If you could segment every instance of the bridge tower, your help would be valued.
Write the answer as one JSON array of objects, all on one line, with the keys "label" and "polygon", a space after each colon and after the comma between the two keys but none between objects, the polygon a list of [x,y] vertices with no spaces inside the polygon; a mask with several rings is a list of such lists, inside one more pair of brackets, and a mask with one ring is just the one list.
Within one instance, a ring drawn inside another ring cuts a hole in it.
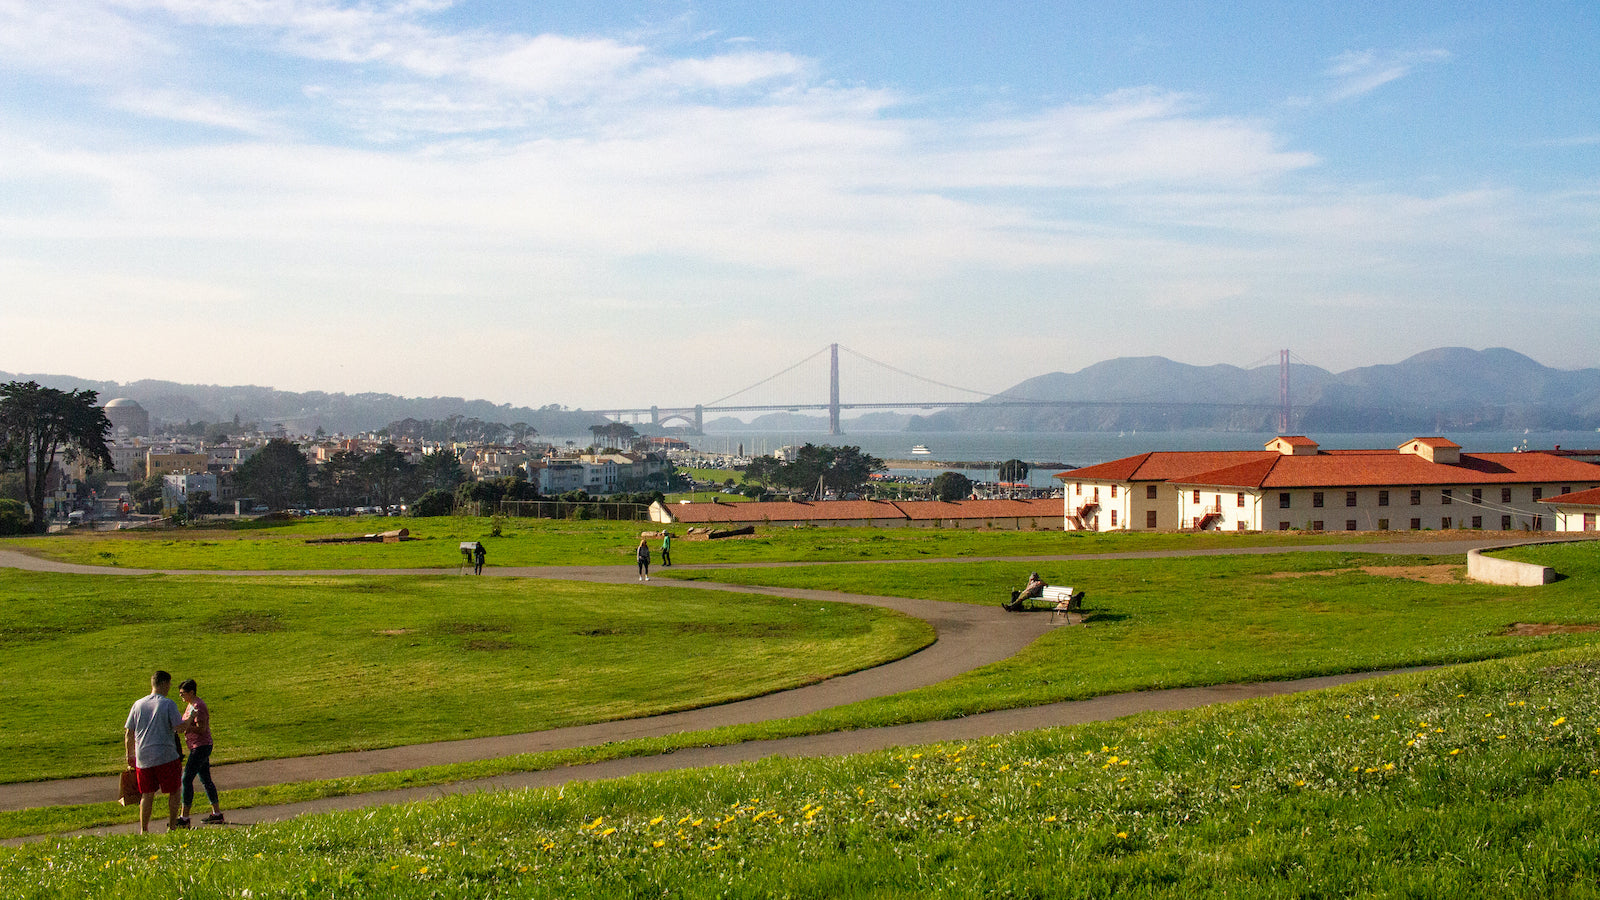
[{"label": "bridge tower", "polygon": [[1290,352],[1287,348],[1280,351],[1280,409],[1278,423],[1279,435],[1288,435],[1291,427],[1290,380]]},{"label": "bridge tower", "polygon": [[838,435],[842,434],[840,423],[840,401],[838,344],[834,343],[830,345],[831,362],[830,367],[829,431],[830,435]]}]

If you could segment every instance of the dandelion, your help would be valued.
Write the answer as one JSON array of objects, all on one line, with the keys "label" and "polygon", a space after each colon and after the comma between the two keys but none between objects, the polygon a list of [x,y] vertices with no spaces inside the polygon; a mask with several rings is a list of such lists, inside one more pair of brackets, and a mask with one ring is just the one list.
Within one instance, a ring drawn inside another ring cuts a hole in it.
[{"label": "dandelion", "polygon": [[650,826],[654,826],[658,825],[664,821],[664,816],[655,816],[649,823]]},{"label": "dandelion", "polygon": [[1116,832],[1116,837],[1119,839],[1125,839],[1128,837],[1128,833],[1124,831]]},{"label": "dandelion", "polygon": [[665,844],[665,840],[656,840],[651,844],[655,848],[662,848]]},{"label": "dandelion", "polygon": [[1461,748],[1455,748],[1450,751],[1450,755],[1454,756],[1461,752]]},{"label": "dandelion", "polygon": [[1559,726],[1565,723],[1567,717],[1559,717],[1551,722],[1550,723],[1551,727]]}]

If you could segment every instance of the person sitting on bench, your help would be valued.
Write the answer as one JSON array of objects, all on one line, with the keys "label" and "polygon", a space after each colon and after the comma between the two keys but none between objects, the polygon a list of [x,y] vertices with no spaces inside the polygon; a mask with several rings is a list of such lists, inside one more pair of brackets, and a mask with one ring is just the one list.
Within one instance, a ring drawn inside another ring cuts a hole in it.
[{"label": "person sitting on bench", "polygon": [[1022,590],[1013,590],[1011,602],[1003,604],[1004,608],[1010,611],[1020,610],[1027,599],[1036,598],[1041,596],[1046,586],[1037,572],[1031,572],[1027,584]]}]

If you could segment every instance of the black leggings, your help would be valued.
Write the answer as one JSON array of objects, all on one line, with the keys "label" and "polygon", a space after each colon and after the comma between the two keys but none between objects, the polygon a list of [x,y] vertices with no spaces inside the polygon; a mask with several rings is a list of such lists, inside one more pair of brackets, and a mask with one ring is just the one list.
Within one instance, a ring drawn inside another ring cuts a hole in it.
[{"label": "black leggings", "polygon": [[184,764],[182,787],[182,802],[184,807],[191,806],[194,795],[194,780],[197,774],[202,784],[207,798],[213,808],[218,807],[218,793],[211,776],[209,760],[213,749],[213,745],[205,745],[192,749]]}]

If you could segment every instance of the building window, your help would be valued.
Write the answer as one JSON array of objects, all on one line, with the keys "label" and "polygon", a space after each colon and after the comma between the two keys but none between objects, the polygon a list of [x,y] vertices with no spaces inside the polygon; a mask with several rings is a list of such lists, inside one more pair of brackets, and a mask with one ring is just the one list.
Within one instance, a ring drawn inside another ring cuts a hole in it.
[{"label": "building window", "polygon": [[1278,531],[1286,531],[1290,530],[1290,523],[1286,521],[1280,521],[1278,524]]},{"label": "building window", "polygon": [[1322,508],[1324,505],[1324,493],[1320,491],[1317,491],[1312,493],[1312,508]]},{"label": "building window", "polygon": [[1156,485],[1152,484],[1153,485],[1147,485],[1146,492],[1146,498],[1152,500],[1158,499],[1158,489]]},{"label": "building window", "polygon": [[1311,524],[1311,530],[1319,532],[1324,531],[1324,522],[1321,520],[1314,520]]},{"label": "building window", "polygon": [[1246,521],[1241,520],[1236,523],[1236,530],[1241,532],[1246,530]]},{"label": "building window", "polygon": [[1476,530],[1482,530],[1482,516],[1473,516],[1471,520],[1471,527]]},{"label": "building window", "polygon": [[1243,509],[1246,505],[1246,496],[1243,492],[1237,493],[1236,502],[1236,506]]},{"label": "building window", "polygon": [[1118,494],[1118,486],[1114,484],[1109,487],[1109,496],[1113,499],[1117,498]]},{"label": "building window", "polygon": [[1389,520],[1386,518],[1380,518],[1377,523],[1378,530],[1383,531],[1389,530]]},{"label": "building window", "polygon": [[1385,490],[1380,490],[1378,494],[1378,506],[1383,507],[1389,506],[1389,491]]},{"label": "building window", "polygon": [[1451,517],[1446,516],[1441,518],[1441,529],[1447,530],[1452,529],[1453,521]]},{"label": "building window", "polygon": [[1146,513],[1146,528],[1153,529],[1157,528],[1157,511],[1153,510],[1148,510]]},{"label": "building window", "polygon": [[1442,505],[1449,505],[1453,502],[1452,489],[1442,489],[1441,494],[1441,501]]},{"label": "building window", "polygon": [[1416,506],[1421,504],[1421,489],[1414,489],[1410,491],[1410,505]]},{"label": "building window", "polygon": [[1099,486],[1094,486],[1092,493],[1092,500],[1097,502],[1100,497],[1100,490]]},{"label": "building window", "polygon": [[1511,502],[1512,496],[1512,490],[1508,487],[1503,487],[1501,490],[1501,494],[1500,498],[1502,503],[1507,503]]},{"label": "building window", "polygon": [[1482,488],[1474,488],[1472,491],[1472,502],[1476,504],[1482,501]]},{"label": "building window", "polygon": [[1531,522],[1531,530],[1537,532],[1543,530],[1542,523],[1542,516],[1538,515],[1533,515]]},{"label": "building window", "polygon": [[1357,493],[1354,491],[1347,491],[1345,505],[1348,507],[1357,507]]},{"label": "building window", "polygon": [[1592,532],[1596,530],[1596,513],[1583,513],[1583,531]]},{"label": "building window", "polygon": [[1278,499],[1280,509],[1286,509],[1291,508],[1291,495],[1287,492],[1281,492]]},{"label": "building window", "polygon": [[1345,529],[1347,531],[1357,531],[1357,520],[1352,519],[1350,520],[1346,520]]},{"label": "building window", "polygon": [[1542,499],[1543,493],[1542,487],[1536,486],[1532,488],[1532,499],[1535,501]]},{"label": "building window", "polygon": [[1082,483],[1075,483],[1075,492],[1077,496],[1082,496],[1083,492],[1083,487]]},{"label": "building window", "polygon": [[1565,495],[1571,493],[1570,486],[1562,486],[1560,493],[1561,495]]},{"label": "building window", "polygon": [[1508,531],[1512,529],[1512,517],[1509,515],[1501,515],[1501,530]]},{"label": "building window", "polygon": [[1192,493],[1192,502],[1197,505],[1201,503],[1201,492],[1198,490],[1194,490]]},{"label": "building window", "polygon": [[1412,518],[1410,521],[1410,530],[1421,530],[1421,518]]},{"label": "building window", "polygon": [[1112,528],[1116,528],[1118,524],[1118,510],[1112,509],[1110,512],[1110,524]]}]

